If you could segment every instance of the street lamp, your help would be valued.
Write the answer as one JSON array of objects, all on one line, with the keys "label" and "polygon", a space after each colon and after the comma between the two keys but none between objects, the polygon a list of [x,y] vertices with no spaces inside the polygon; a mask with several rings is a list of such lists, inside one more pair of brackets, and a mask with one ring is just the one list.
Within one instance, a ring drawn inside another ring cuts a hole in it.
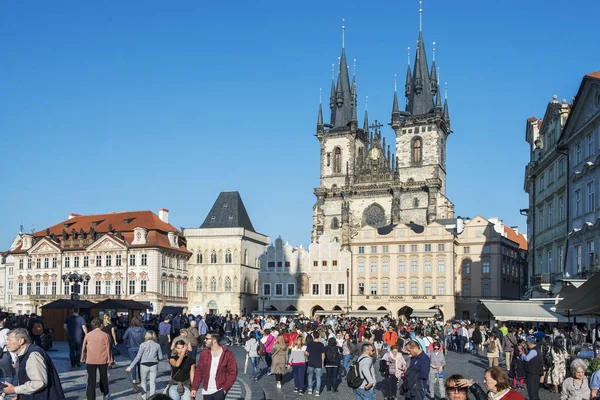
[{"label": "street lamp", "polygon": [[347,281],[346,289],[347,299],[347,304],[346,306],[347,310],[347,314],[349,314],[351,306],[350,305],[350,282],[349,278],[350,274],[350,270],[348,267],[346,271]]},{"label": "street lamp", "polygon": [[79,297],[80,291],[80,287],[79,282],[88,282],[92,278],[87,274],[70,273],[68,274],[63,274],[62,279],[66,285],[73,283],[71,294],[71,300],[78,300],[81,298]]},{"label": "street lamp", "polygon": [[261,300],[262,300],[262,315],[264,315],[265,307],[265,300],[270,300],[270,297],[266,296],[259,296],[258,299]]}]

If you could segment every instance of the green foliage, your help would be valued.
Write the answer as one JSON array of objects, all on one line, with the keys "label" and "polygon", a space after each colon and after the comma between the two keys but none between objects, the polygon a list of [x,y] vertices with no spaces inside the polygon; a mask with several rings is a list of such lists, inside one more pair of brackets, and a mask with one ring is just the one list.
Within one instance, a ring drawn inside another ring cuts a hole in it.
[{"label": "green foliage", "polygon": [[595,358],[591,360],[591,361],[588,368],[588,371],[592,373],[598,370],[600,370],[600,359],[596,358]]}]

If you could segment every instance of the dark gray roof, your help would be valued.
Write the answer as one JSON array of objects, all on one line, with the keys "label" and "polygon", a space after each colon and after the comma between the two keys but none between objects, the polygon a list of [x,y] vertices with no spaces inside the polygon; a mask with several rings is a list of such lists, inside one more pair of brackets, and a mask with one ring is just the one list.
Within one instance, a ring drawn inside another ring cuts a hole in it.
[{"label": "dark gray roof", "polygon": [[[346,127],[352,119],[353,94],[351,89],[345,50],[343,47],[340,61],[337,84],[335,90],[335,98],[331,98],[332,116],[331,125],[334,127]],[[341,101],[341,107],[337,106],[337,101]]]},{"label": "dark gray roof", "polygon": [[408,95],[408,106],[407,111],[413,116],[425,115],[430,113],[434,107],[434,97],[431,90],[431,83],[427,59],[422,32],[419,33],[417,48],[415,58],[414,71],[412,75],[411,89]]},{"label": "dark gray roof", "polygon": [[241,227],[253,232],[256,232],[253,226],[238,191],[231,191],[229,192],[221,192],[218,197],[200,228],[222,228]]}]

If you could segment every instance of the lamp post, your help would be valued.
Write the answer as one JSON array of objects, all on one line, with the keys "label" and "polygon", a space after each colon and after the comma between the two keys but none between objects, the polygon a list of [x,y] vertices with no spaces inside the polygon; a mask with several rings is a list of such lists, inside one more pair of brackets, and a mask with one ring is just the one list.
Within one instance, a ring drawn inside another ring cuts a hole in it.
[{"label": "lamp post", "polygon": [[71,294],[71,300],[79,300],[80,298],[79,293],[80,295],[80,287],[79,282],[88,282],[92,278],[87,274],[70,273],[68,274],[63,274],[61,279],[65,282],[65,286],[73,283]]},{"label": "lamp post", "polygon": [[264,316],[265,306],[265,300],[269,300],[271,298],[267,296],[259,296],[258,299],[261,300],[262,300],[262,307],[261,311],[263,316]]},{"label": "lamp post", "polygon": [[347,283],[346,287],[347,301],[347,306],[346,304],[347,312],[345,313],[349,314],[351,306],[350,305],[350,282],[349,278],[350,274],[350,270],[348,267],[346,271]]}]

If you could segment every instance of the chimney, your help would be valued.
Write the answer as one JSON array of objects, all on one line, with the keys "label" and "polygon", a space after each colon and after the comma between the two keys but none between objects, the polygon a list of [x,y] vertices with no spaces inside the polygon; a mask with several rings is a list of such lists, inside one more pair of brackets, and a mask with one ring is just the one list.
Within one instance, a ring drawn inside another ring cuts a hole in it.
[{"label": "chimney", "polygon": [[519,234],[519,230],[518,226],[512,226],[510,227],[517,235]]},{"label": "chimney", "polygon": [[73,218],[81,216],[80,214],[70,213],[68,215],[68,220],[72,219]]},{"label": "chimney", "polygon": [[160,220],[168,224],[169,214],[169,210],[164,208],[160,208],[159,210],[159,214],[158,215]]}]

